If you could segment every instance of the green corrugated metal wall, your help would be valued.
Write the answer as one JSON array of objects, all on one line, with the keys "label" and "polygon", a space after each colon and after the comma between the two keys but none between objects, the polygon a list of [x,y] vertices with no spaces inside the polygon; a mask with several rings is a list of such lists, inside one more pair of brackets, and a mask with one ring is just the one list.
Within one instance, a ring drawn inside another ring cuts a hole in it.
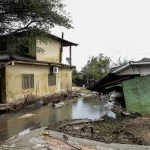
[{"label": "green corrugated metal wall", "polygon": [[126,108],[134,112],[138,112],[142,114],[150,114],[150,75],[146,76],[140,77],[137,77],[131,80],[125,81],[121,84],[123,84],[123,88],[126,105]]}]

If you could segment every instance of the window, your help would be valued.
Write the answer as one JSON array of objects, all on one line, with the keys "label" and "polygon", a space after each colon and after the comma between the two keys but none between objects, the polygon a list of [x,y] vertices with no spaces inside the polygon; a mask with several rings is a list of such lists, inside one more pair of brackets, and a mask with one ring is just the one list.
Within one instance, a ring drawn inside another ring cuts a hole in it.
[{"label": "window", "polygon": [[23,74],[22,77],[22,89],[34,88],[34,75],[32,74]]},{"label": "window", "polygon": [[20,51],[23,53],[29,53],[29,47],[26,45],[22,45],[21,43],[20,47]]},{"label": "window", "polygon": [[20,45],[20,49],[21,53],[29,53],[29,43],[27,39],[24,39]]},{"label": "window", "polygon": [[7,49],[7,42],[5,41],[0,41],[0,51],[6,51]]},{"label": "window", "polygon": [[51,86],[56,85],[56,74],[48,74],[48,85]]}]

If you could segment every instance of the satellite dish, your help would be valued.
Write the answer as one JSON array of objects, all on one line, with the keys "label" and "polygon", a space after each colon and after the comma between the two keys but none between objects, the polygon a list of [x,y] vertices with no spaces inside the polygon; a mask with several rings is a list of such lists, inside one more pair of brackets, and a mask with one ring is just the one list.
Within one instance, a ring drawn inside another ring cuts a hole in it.
[{"label": "satellite dish", "polygon": [[71,63],[71,59],[67,57],[66,60],[69,64]]}]

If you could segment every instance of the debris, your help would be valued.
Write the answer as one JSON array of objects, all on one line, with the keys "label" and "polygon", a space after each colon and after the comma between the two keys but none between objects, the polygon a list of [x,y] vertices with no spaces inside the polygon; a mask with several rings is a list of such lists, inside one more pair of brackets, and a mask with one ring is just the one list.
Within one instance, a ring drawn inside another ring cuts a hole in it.
[{"label": "debris", "polygon": [[134,113],[126,109],[124,109],[123,111],[122,109],[121,115],[125,117],[129,117],[134,118],[141,116],[141,114],[137,112],[134,112]]},{"label": "debris", "polygon": [[59,102],[61,103],[54,104],[54,108],[59,108],[66,105],[65,104],[64,102]]},{"label": "debris", "polygon": [[107,101],[109,102],[105,105],[104,106],[105,110],[108,111],[112,109],[113,107],[114,109],[114,102],[111,102]]},{"label": "debris", "polygon": [[110,96],[110,100],[114,101],[115,100],[118,98],[122,98],[123,97],[123,93],[121,92],[119,92],[113,91]]},{"label": "debris", "polygon": [[110,110],[107,112],[107,116],[111,118],[116,119],[116,114]]},{"label": "debris", "polygon": [[98,92],[92,91],[92,93],[93,95],[98,96],[100,94]]},{"label": "debris", "polygon": [[37,102],[27,106],[24,108],[32,108],[30,109],[35,108],[39,108],[43,106],[44,104],[45,103],[41,100]]},{"label": "debris", "polygon": [[29,93],[26,97],[25,95],[25,100],[22,106],[22,110],[27,102],[29,95]]},{"label": "debris", "polygon": [[56,131],[58,129],[59,130],[67,125],[74,125],[85,124],[90,123],[99,122],[105,120],[102,118],[93,120],[89,119],[77,119],[69,121],[66,122],[68,123],[60,124],[57,128],[56,126]]},{"label": "debris", "polygon": [[91,94],[86,94],[82,93],[80,94],[82,98],[86,98],[94,96]]},{"label": "debris", "polygon": [[18,119],[22,119],[29,118],[35,116],[35,114],[28,114],[24,115],[18,118]]},{"label": "debris", "polygon": [[46,136],[44,135],[49,135],[49,132],[45,131],[46,132],[41,132],[40,135]]},{"label": "debris", "polygon": [[9,108],[9,104],[0,104],[0,112],[7,112]]},{"label": "debris", "polygon": [[111,101],[112,102],[108,101],[107,104],[104,105],[103,108],[104,106],[104,111],[102,112],[104,112],[102,116],[101,117],[105,116],[106,114],[106,116],[111,118],[116,119],[116,115],[112,110],[114,107],[114,103],[115,102]]}]

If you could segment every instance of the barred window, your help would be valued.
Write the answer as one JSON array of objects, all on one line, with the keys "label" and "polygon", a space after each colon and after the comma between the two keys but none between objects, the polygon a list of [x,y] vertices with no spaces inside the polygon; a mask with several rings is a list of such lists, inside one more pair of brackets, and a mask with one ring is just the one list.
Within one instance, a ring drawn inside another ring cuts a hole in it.
[{"label": "barred window", "polygon": [[34,88],[34,74],[22,74],[22,89]]},{"label": "barred window", "polygon": [[56,85],[56,74],[48,74],[48,85],[51,86]]},{"label": "barred window", "polygon": [[22,44],[21,46],[20,44],[20,51],[23,53],[29,53],[29,47],[27,46]]},{"label": "barred window", "polygon": [[6,51],[7,49],[7,42],[5,41],[1,41],[0,44],[0,51]]}]

